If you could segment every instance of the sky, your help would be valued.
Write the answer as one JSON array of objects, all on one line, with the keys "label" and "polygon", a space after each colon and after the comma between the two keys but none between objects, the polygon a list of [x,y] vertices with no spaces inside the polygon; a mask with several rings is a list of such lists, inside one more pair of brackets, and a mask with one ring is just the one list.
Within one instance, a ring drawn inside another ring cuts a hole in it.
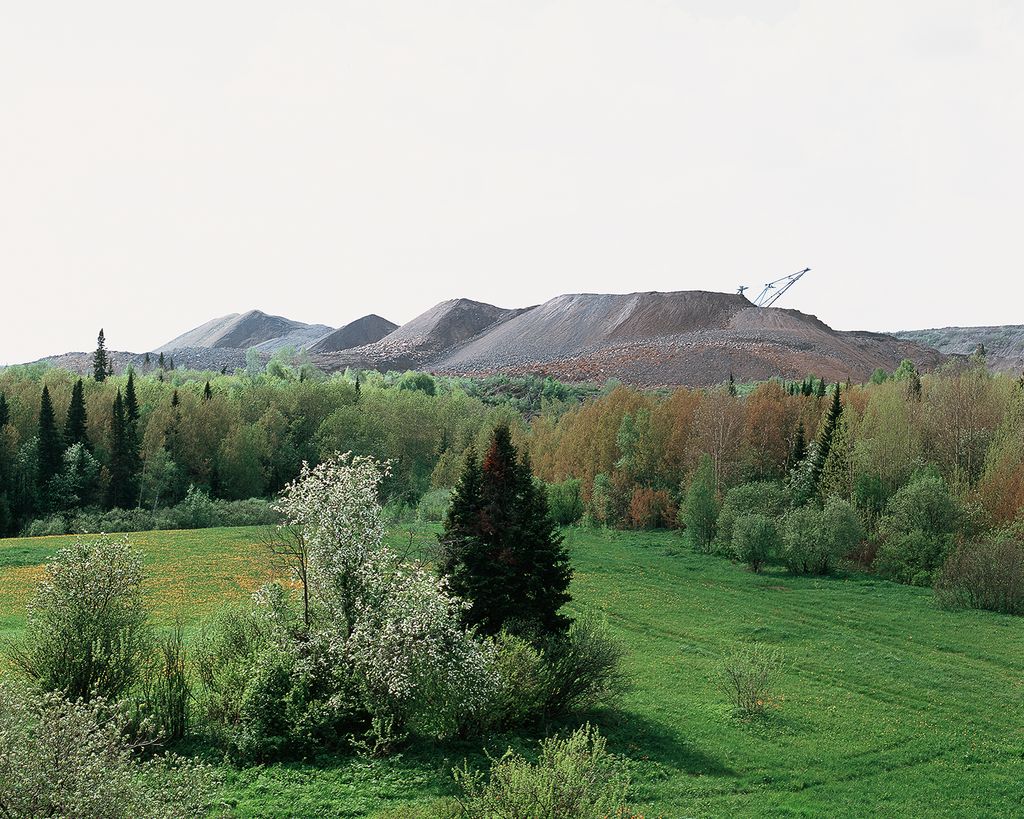
[{"label": "sky", "polygon": [[843,329],[889,330],[954,325],[1024,323],[1024,207],[1024,0],[503,0],[331,0],[327,2],[4,2],[0,25],[0,363],[27,361],[47,354],[92,348],[101,325],[112,349],[145,351],[214,316],[254,309],[336,326],[373,311],[401,324],[444,298],[467,297],[508,307],[538,303],[562,293],[752,288],[807,266],[813,270],[780,301]]}]

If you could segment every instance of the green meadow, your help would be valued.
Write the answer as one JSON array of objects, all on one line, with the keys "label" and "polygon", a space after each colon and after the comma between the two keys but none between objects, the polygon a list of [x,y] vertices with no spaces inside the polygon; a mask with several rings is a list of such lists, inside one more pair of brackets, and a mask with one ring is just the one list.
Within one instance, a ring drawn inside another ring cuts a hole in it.
[{"label": "green meadow", "polygon": [[[582,716],[599,725],[613,751],[628,759],[633,778],[633,805],[646,816],[1008,816],[1024,814],[1024,621],[984,612],[948,612],[935,607],[930,591],[892,584],[861,573],[825,578],[796,577],[774,570],[757,575],[720,558],[694,554],[677,534],[573,529],[565,532],[575,568],[572,610],[598,612],[625,646],[632,687],[618,708]],[[223,764],[226,800],[236,816],[416,816],[451,791],[450,768],[466,759],[478,766],[510,745],[527,750],[541,733],[575,726],[552,723],[535,734],[494,737],[486,745],[413,743],[397,758],[332,757],[239,770]],[[255,528],[139,533],[128,537],[147,557],[147,591],[155,617],[163,624],[181,617],[191,632],[220,604],[241,597],[277,573]],[[784,651],[785,665],[773,706],[764,718],[746,721],[734,715],[716,682],[716,668],[722,657],[747,640],[769,643]],[[0,540],[0,637],[15,638],[23,626],[25,606],[49,556],[71,537]],[[428,548],[435,534],[427,527],[401,527],[392,533],[393,546],[415,552]]]}]

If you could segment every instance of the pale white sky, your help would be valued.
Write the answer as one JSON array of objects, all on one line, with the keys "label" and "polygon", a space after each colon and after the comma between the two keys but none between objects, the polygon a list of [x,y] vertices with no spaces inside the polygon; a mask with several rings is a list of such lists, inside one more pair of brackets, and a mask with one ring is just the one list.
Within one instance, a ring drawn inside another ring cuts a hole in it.
[{"label": "pale white sky", "polygon": [[400,323],[440,300],[461,295],[510,307],[531,304],[565,292],[700,289],[733,290],[810,266],[814,270],[779,304],[809,311],[838,328],[892,329],[957,324],[1023,323],[1024,5],[1018,0],[813,0],[452,0],[284,2],[10,2],[0,5],[0,363],[92,346],[100,324],[114,349],[146,350],[213,316],[253,308],[335,326],[372,311]]}]

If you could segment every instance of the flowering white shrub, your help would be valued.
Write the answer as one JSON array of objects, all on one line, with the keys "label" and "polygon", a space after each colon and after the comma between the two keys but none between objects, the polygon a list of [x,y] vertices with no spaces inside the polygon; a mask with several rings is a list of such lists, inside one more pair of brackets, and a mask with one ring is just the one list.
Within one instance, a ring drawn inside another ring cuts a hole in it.
[{"label": "flowering white shrub", "polygon": [[136,682],[143,661],[151,647],[152,634],[142,596],[142,555],[131,548],[126,538],[103,537],[89,542],[79,541],[67,548],[61,549],[46,567],[46,575],[28,608],[28,622],[25,639],[10,650],[13,664],[44,690],[64,692],[69,699],[89,699],[96,694],[116,700]]},{"label": "flowering white shrub", "polygon": [[10,817],[62,816],[73,817],[145,817],[174,819],[206,816],[217,785],[209,768],[171,756],[161,756],[140,763],[133,752],[138,749],[125,739],[129,721],[125,711],[98,697],[89,703],[68,701],[56,693],[34,693],[0,684],[0,815]]},{"label": "flowering white shrub", "polygon": [[356,600],[363,594],[364,565],[383,550],[386,530],[378,497],[379,484],[387,474],[387,466],[380,464],[372,458],[345,453],[335,455],[315,467],[303,462],[298,478],[283,489],[276,508],[283,518],[282,528],[298,529],[307,554],[307,580],[311,594],[335,624],[343,626],[346,635],[354,626]]},{"label": "flowering white shrub", "polygon": [[386,529],[377,495],[387,469],[372,458],[337,455],[314,468],[305,463],[297,480],[286,486],[276,506],[282,517],[275,555],[286,555],[303,589],[301,614],[280,584],[268,584],[255,593],[249,610],[224,614],[197,651],[197,670],[204,689],[204,708],[214,731],[238,757],[259,758],[310,752],[346,743],[376,754],[388,750],[407,730],[441,737],[458,733],[470,724],[479,727],[497,684],[493,645],[463,630],[464,605],[428,567],[404,563],[384,543]]},{"label": "flowering white shrub", "polygon": [[463,628],[460,616],[466,605],[448,591],[446,583],[425,567],[396,564],[392,555],[385,553],[367,565],[366,585],[369,595],[360,600],[359,617],[347,643],[347,651],[364,683],[373,710],[394,716],[413,730],[446,737],[481,719],[498,686],[493,643],[481,641]]}]

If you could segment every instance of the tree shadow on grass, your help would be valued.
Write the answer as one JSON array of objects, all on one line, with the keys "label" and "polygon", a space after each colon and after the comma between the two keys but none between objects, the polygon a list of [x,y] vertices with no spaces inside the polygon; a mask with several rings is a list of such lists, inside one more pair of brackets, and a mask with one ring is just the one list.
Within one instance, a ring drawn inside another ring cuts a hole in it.
[{"label": "tree shadow on grass", "polygon": [[577,717],[576,724],[588,721],[598,726],[601,732],[607,738],[609,751],[639,762],[650,762],[692,775],[703,775],[721,777],[736,776],[735,772],[718,759],[708,754],[687,741],[681,733],[672,727],[630,710],[603,711]]}]

